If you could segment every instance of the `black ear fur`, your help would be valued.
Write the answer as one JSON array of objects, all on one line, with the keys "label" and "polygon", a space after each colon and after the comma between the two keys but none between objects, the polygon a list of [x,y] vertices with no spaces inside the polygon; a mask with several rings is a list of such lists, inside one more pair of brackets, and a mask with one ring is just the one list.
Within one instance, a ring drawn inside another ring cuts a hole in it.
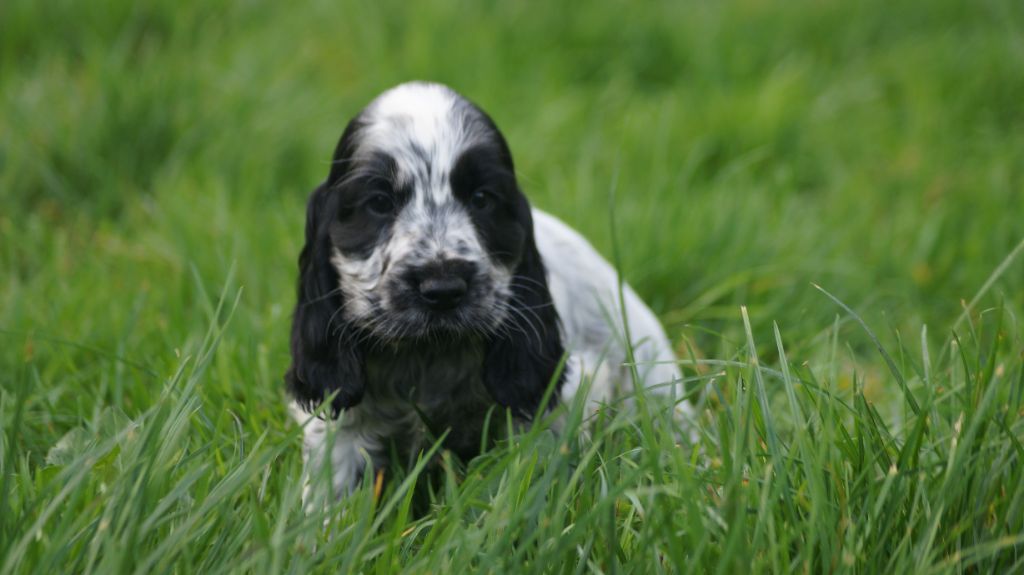
[{"label": "black ear fur", "polygon": [[328,179],[312,192],[307,203],[305,243],[299,257],[298,295],[291,332],[291,349],[292,363],[285,375],[287,389],[300,405],[311,411],[334,393],[330,413],[334,417],[343,409],[359,404],[364,391],[363,359],[354,329],[344,318],[340,310],[344,304],[337,273],[330,261],[332,247],[328,226],[337,214],[336,195],[332,190],[349,170],[357,132],[364,126],[361,114],[349,122],[335,149]]},{"label": "black ear fur", "polygon": [[335,416],[343,409],[358,404],[363,394],[364,380],[362,356],[351,328],[342,317],[343,296],[340,292],[338,274],[330,262],[331,244],[327,228],[334,211],[329,184],[323,183],[311,194],[307,207],[305,243],[299,258],[298,302],[295,309],[291,334],[292,363],[285,376],[288,389],[297,402],[308,410],[316,409],[328,396],[337,392],[331,403],[331,414]]},{"label": "black ear fur", "polygon": [[[506,320],[507,326],[490,343],[485,357],[483,380],[486,388],[497,403],[508,408],[521,417],[532,417],[540,405],[544,394],[555,375],[564,354],[558,317],[548,287],[543,262],[535,244],[532,217],[524,197],[519,218],[524,223],[526,232],[522,256],[513,276],[511,306],[515,309]],[[555,402],[564,379],[564,371],[558,377],[549,407]]]}]

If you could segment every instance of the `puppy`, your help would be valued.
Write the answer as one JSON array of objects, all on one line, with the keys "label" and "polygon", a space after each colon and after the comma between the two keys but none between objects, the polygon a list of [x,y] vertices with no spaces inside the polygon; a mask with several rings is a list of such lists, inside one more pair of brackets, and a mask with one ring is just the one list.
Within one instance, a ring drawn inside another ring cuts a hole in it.
[{"label": "puppy", "polygon": [[[305,425],[304,458],[308,474],[329,470],[334,497],[342,496],[357,487],[371,465],[376,471],[387,463],[391,452],[410,457],[446,430],[445,447],[466,459],[477,453],[489,412],[507,409],[520,423],[560,402],[572,402],[585,376],[589,383],[588,410],[611,399],[618,388],[631,391],[635,369],[627,365],[626,332],[632,339],[636,374],[655,393],[682,398],[680,378],[668,340],[656,317],[627,284],[620,288],[616,272],[585,239],[556,218],[532,208],[518,186],[508,144],[488,115],[446,86],[409,82],[381,94],[349,123],[336,147],[328,178],[312,192],[308,202],[304,246],[299,257],[298,297],[291,335],[292,362],[285,377],[295,418]],[[686,416],[691,407],[680,399],[676,408]],[[550,403],[541,405],[550,385]]]}]

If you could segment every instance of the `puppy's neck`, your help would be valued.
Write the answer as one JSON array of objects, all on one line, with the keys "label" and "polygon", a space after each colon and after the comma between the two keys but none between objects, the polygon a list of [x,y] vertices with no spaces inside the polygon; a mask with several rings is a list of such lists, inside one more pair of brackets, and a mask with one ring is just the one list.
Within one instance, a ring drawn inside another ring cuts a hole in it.
[{"label": "puppy's neck", "polygon": [[450,340],[430,340],[423,339],[413,342],[389,343],[367,351],[365,361],[367,395],[379,401],[412,401],[424,408],[451,402],[455,398],[469,394],[474,394],[481,390],[480,377],[484,355],[484,345],[482,341],[470,339]]}]

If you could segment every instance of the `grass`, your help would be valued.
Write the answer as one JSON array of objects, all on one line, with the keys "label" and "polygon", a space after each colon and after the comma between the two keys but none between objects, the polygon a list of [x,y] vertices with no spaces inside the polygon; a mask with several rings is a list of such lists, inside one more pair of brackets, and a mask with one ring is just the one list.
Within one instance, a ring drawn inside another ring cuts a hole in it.
[{"label": "grass", "polygon": [[[533,572],[1024,572],[1024,253],[1024,9],[1014,1],[645,3],[483,2],[314,2],[302,7],[261,1],[218,2],[6,0],[0,11],[0,572]],[[581,229],[607,256],[616,251],[627,278],[659,313],[678,348],[685,375],[699,395],[701,440],[695,450],[679,446],[656,410],[628,413],[611,408],[583,435],[577,414],[560,436],[538,427],[467,463],[441,453],[442,466],[399,473],[378,496],[371,482],[345,503],[326,533],[322,516],[299,510],[300,430],[285,414],[282,376],[306,193],[326,174],[330,151],[346,120],[378,91],[413,77],[445,81],[484,105],[509,137],[523,184],[534,203]]]}]

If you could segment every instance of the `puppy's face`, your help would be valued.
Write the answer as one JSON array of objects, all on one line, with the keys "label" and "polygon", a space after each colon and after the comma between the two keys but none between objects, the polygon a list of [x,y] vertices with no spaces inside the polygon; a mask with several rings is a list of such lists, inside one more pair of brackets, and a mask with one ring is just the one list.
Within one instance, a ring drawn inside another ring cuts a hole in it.
[{"label": "puppy's face", "polygon": [[453,336],[485,336],[497,331],[513,308],[509,304],[513,286],[513,272],[521,259],[531,220],[528,204],[518,188],[509,151],[503,138],[486,114],[445,87],[411,83],[382,94],[352,121],[338,146],[327,186],[331,195],[326,231],[331,245],[330,261],[338,275],[343,319],[384,341]]},{"label": "puppy's face", "polygon": [[495,402],[525,417],[537,411],[564,353],[557,315],[548,287],[543,262],[535,241],[529,204],[517,186],[508,146],[488,116],[447,87],[412,82],[383,93],[349,124],[336,149],[328,179],[311,193],[307,207],[304,246],[299,256],[298,296],[291,331],[292,362],[284,378],[293,397],[309,411],[333,393],[332,414],[360,403],[368,385],[365,356],[378,343],[416,342],[458,344],[471,337],[483,357],[466,356],[467,369],[479,369],[481,381]]}]

